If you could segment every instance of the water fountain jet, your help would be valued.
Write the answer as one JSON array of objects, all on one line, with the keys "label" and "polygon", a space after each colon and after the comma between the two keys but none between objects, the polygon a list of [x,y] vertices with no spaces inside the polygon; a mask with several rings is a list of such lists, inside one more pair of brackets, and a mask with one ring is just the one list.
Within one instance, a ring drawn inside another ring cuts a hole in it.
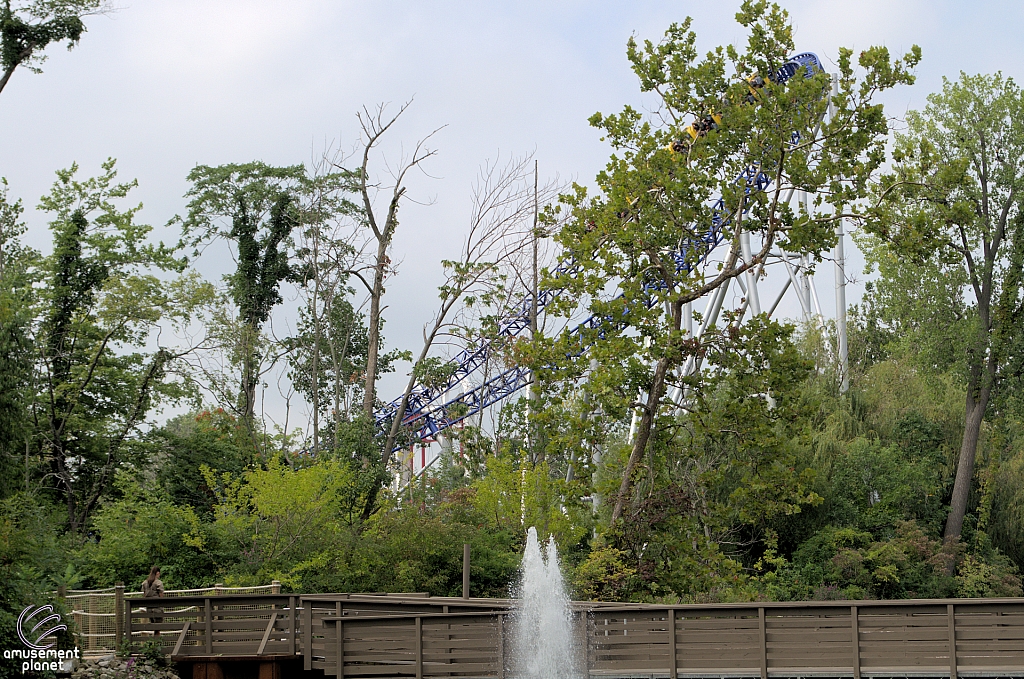
[{"label": "water fountain jet", "polygon": [[574,634],[572,609],[561,572],[554,538],[550,537],[543,549],[539,541],[536,529],[532,526],[528,532],[519,585],[515,592],[516,606],[512,622],[512,676],[516,679],[578,679],[582,677]]}]

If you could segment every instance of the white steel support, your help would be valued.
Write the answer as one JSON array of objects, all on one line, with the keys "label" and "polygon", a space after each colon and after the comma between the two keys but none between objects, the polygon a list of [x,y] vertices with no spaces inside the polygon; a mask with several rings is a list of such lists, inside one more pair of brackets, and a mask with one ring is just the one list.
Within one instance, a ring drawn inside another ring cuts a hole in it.
[{"label": "white steel support", "polygon": [[[592,511],[596,515],[600,507],[601,497],[597,490],[598,486],[598,470],[602,461],[602,451],[600,445],[595,445],[592,452],[592,461],[593,465],[592,484]],[[599,368],[597,359],[592,357],[590,360],[590,365],[591,375]]]},{"label": "white steel support", "polygon": [[797,269],[799,273],[801,282],[801,287],[800,292],[804,299],[807,310],[807,322],[813,321],[814,316],[814,306],[811,294],[811,283],[810,278],[807,274],[807,270],[805,257],[801,256],[798,259]]},{"label": "white steel support", "polygon": [[790,282],[793,286],[805,321],[810,321],[810,314],[809,305],[803,294],[802,285],[798,277],[799,271],[795,270],[786,253],[782,253],[782,260],[786,268]]},{"label": "white steel support", "polygon": [[[716,323],[732,280],[730,277],[720,287],[713,291],[710,297],[700,326],[695,337],[702,338],[708,328]],[[690,358],[685,364],[680,374],[682,378],[692,374],[700,368],[700,362]],[[682,396],[682,390],[677,387],[670,392],[670,397],[675,403],[679,403]],[[635,412],[631,426],[629,442],[631,442],[639,421]]]},{"label": "white steel support", "polygon": [[791,284],[791,279],[787,279],[782,289],[778,295],[775,301],[769,310],[767,314],[769,318],[773,315],[776,309],[781,302],[789,288]]},{"label": "white steel support", "polygon": [[[744,288],[744,292],[753,315],[757,315],[761,313],[761,309],[758,296],[757,285],[757,281],[753,269],[747,269],[743,274],[746,281]],[[744,264],[749,265],[752,259],[752,255],[749,232],[744,231],[740,235],[741,254]]]},{"label": "white steel support", "polygon": [[847,326],[846,287],[843,220],[841,218],[837,221],[836,230],[837,240],[835,248],[835,272],[836,284],[835,288],[836,300],[836,323],[838,339],[838,353],[841,374],[840,393],[846,393],[849,387],[849,372]]},{"label": "white steel support", "polygon": [[[634,439],[641,417],[640,412],[638,408],[634,408],[628,436],[628,443],[632,443]],[[649,349],[651,346],[651,341],[650,337],[645,337],[644,344],[645,349]],[[638,401],[642,401],[643,397],[642,389],[638,394],[637,399]]]},{"label": "white steel support", "polygon": [[804,260],[804,277],[807,282],[808,289],[819,324],[820,325],[824,325],[824,318],[818,296],[814,279],[806,273],[810,265],[807,257],[805,255]]},{"label": "white steel support", "polygon": [[[845,394],[849,387],[849,371],[847,325],[846,283],[844,241],[844,225],[843,220],[840,216],[836,224],[836,232],[837,240],[834,253],[835,270],[836,318],[838,341],[838,350],[841,375],[840,392]],[[834,99],[838,94],[838,74],[832,74],[831,81],[831,97],[829,103],[829,118],[835,118],[835,106]]]}]

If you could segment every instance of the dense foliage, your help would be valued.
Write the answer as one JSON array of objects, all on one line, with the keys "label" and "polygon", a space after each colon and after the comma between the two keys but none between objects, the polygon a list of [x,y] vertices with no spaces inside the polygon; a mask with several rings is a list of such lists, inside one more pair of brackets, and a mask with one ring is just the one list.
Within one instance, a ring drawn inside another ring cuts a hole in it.
[{"label": "dense foliage", "polygon": [[[48,215],[53,246],[47,255],[23,246],[23,205],[0,186],[0,575],[0,643],[10,639],[15,612],[58,586],[137,586],[156,563],[168,588],[281,583],[289,591],[422,591],[441,596],[460,594],[462,544],[471,544],[473,596],[505,596],[514,578],[527,526],[556,536],[576,597],[607,600],[698,601],[1020,596],[1024,548],[1024,404],[1019,387],[1024,214],[1018,189],[1022,94],[1008,78],[963,76],[911,117],[887,165],[888,122],[874,94],[911,81],[918,50],[894,61],[883,48],[840,53],[835,95],[822,73],[753,90],[752,77],[773,71],[794,49],[787,14],[775,5],[748,0],[737,17],[751,38],[744,49],[720,48],[699,59],[689,21],[671,27],[662,42],[629,43],[628,55],[644,92],[657,94],[661,113],[650,119],[633,108],[591,118],[615,149],[594,190],[575,186],[522,234],[552,238],[579,266],[539,278],[554,293],[546,328],[495,351],[494,362],[531,367],[537,379],[530,397],[496,407],[491,418],[471,417],[444,440],[439,462],[418,477],[384,465],[383,436],[366,417],[367,390],[407,352],[383,353],[383,315],[370,329],[356,282],[394,274],[388,241],[366,263],[357,237],[372,212],[364,170],[269,166],[259,162],[194,169],[186,217],[171,219],[163,244],[127,200],[136,183],[119,183],[112,159],[93,178],[81,179],[77,165],[62,171],[38,207]],[[750,310],[749,296],[693,337],[691,304],[732,279],[752,280],[773,244],[816,260],[828,255],[840,216],[860,226],[857,239],[876,275],[850,317],[848,371],[837,359],[835,326],[815,320],[798,326]],[[488,294],[440,292],[460,334],[478,339],[494,329],[502,295],[516,305],[514,280],[528,279],[511,249],[445,265],[461,272],[488,270]],[[726,200],[722,266],[703,271],[699,247],[682,252],[687,266],[668,266],[663,255],[714,218],[707,199],[720,193]],[[274,425],[257,408],[272,373],[307,407],[309,423]],[[452,372],[428,341],[413,376],[442,384]],[[220,255],[235,258],[219,285],[201,279],[189,260]],[[769,191],[745,192],[734,178],[751,166],[771,169],[775,183]],[[779,196],[788,187],[817,193],[815,210],[790,208]],[[722,118],[715,128],[683,144],[687,124],[710,111]],[[948,126],[949,112],[985,109],[972,126]],[[600,320],[577,333],[567,329],[583,314]],[[290,310],[289,333],[277,333],[273,320]],[[835,111],[824,126],[815,123],[830,103]]]}]

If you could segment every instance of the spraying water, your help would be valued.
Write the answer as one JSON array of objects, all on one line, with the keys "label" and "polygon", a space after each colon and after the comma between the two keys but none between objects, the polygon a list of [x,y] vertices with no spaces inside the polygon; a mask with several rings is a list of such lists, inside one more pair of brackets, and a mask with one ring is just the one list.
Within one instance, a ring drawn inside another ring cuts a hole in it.
[{"label": "spraying water", "polygon": [[536,528],[531,527],[528,532],[526,547],[521,568],[521,580],[516,594],[517,602],[513,622],[512,650],[513,676],[517,679],[578,679],[583,675],[579,670],[579,663],[574,640],[570,601],[566,592],[559,564],[556,545],[552,536],[543,550],[538,540]]}]

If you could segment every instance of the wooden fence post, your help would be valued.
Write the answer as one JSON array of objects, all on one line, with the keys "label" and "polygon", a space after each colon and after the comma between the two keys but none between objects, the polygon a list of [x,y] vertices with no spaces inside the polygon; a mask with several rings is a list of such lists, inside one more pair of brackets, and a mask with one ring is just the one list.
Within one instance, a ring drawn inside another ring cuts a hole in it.
[{"label": "wooden fence post", "polygon": [[422,618],[418,615],[415,619],[416,651],[416,679],[423,679],[422,626]]},{"label": "wooden fence post", "polygon": [[290,652],[292,656],[296,655],[297,650],[296,635],[297,631],[296,596],[289,596],[289,626]]},{"label": "wooden fence post", "polygon": [[[93,593],[87,593],[84,598],[88,601],[88,605],[83,607],[83,612],[88,614],[84,616],[87,621],[87,625],[83,626],[89,631],[85,638],[84,650],[93,650],[96,645],[97,600],[98,596]],[[89,610],[85,611],[86,607]]]},{"label": "wooden fence post", "polygon": [[206,597],[204,601],[205,642],[206,654],[211,656],[213,652],[213,632],[212,605],[210,597]]},{"label": "wooden fence post", "polygon": [[124,613],[125,633],[128,646],[128,651],[129,655],[133,652],[132,629],[132,618],[131,603],[127,598],[124,602]]},{"label": "wooden fence post", "polygon": [[950,675],[950,679],[957,679],[957,656],[955,632],[955,613],[953,604],[947,604],[948,629],[949,649]]},{"label": "wooden fence post", "polygon": [[115,627],[115,650],[120,647],[123,641],[124,629],[124,583],[120,581],[115,584],[114,605]]},{"label": "wooden fence post", "polygon": [[337,654],[337,673],[336,675],[338,679],[343,679],[344,675],[344,628],[342,618],[338,618],[336,625],[336,630],[337,638],[336,642]]},{"label": "wooden fence post", "polygon": [[312,647],[313,643],[312,630],[312,614],[310,601],[300,599],[300,603],[303,611],[303,627],[302,634],[303,642],[304,670],[312,670]]},{"label": "wooden fence post", "polygon": [[767,670],[767,651],[766,628],[765,610],[763,606],[758,608],[759,618],[759,631],[761,651],[760,666],[760,673],[761,679],[768,679]]},{"label": "wooden fence post", "polygon": [[497,669],[497,679],[504,679],[505,673],[504,642],[504,615],[499,612],[497,616],[497,654],[498,658]]},{"label": "wooden fence post", "polygon": [[861,679],[860,656],[859,633],[859,615],[858,608],[855,604],[851,609],[852,645],[853,643],[852,653],[853,673],[854,679]]},{"label": "wooden fence post", "polygon": [[667,613],[667,628],[669,632],[669,661],[670,659],[669,675],[670,679],[677,679],[677,667],[678,665],[676,655],[676,636],[675,613],[675,609],[669,609]]},{"label": "wooden fence post", "polygon": [[281,594],[281,585],[280,581],[276,580],[272,580],[271,585],[271,593],[277,595]]}]

